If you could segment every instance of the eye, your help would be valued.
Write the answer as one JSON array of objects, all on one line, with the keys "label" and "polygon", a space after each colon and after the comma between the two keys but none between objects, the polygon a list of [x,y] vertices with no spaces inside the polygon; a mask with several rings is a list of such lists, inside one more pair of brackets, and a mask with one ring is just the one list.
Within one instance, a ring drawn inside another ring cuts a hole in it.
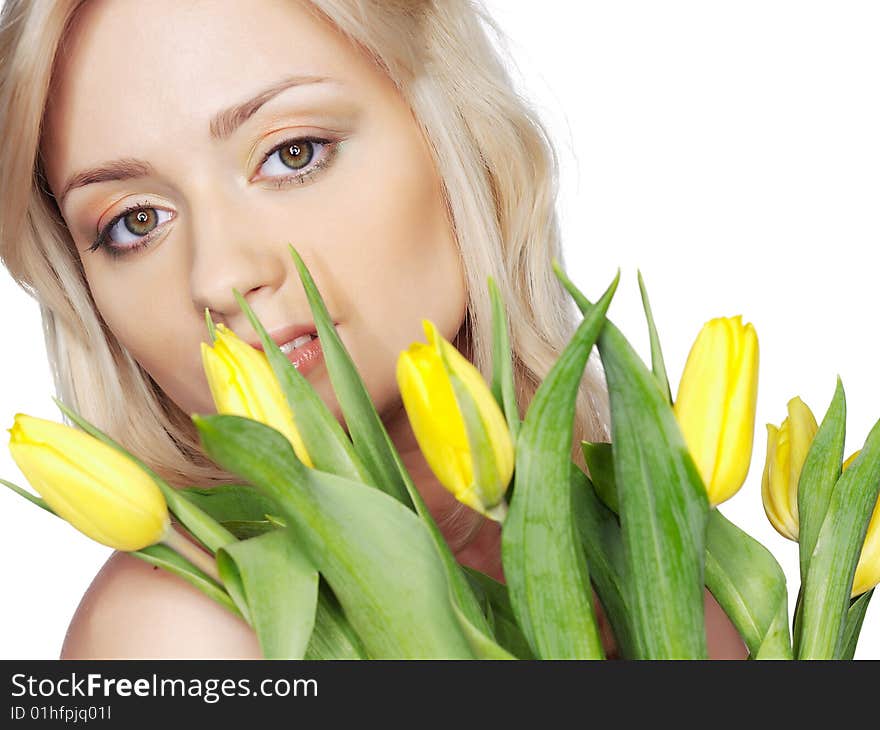
[{"label": "eye", "polygon": [[283,184],[287,182],[303,182],[330,163],[338,144],[329,140],[313,138],[296,138],[286,140],[272,149],[265,155],[258,172],[258,177],[266,178],[275,184]]},{"label": "eye", "polygon": [[102,229],[94,243],[88,248],[89,252],[101,247],[112,254],[121,255],[146,245],[153,237],[154,232],[163,224],[174,216],[170,211],[142,204],[127,208],[113,219]]}]

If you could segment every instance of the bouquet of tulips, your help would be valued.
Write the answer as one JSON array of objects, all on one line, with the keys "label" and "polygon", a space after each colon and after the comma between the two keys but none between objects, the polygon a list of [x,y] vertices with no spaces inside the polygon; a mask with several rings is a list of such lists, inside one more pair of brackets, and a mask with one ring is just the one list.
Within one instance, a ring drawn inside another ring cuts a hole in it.
[{"label": "bouquet of tulips", "polygon": [[[344,430],[316,392],[274,343],[239,292],[236,299],[262,340],[262,352],[206,318],[211,341],[201,353],[218,414],[192,416],[206,452],[218,465],[240,477],[241,484],[174,489],[124,448],[58,401],[73,427],[18,414],[11,430],[11,454],[39,497],[9,482],[2,483],[101,542],[177,574],[250,624],[266,658],[365,658],[604,659],[593,599],[595,590],[624,658],[706,658],[703,589],[708,588],[739,631],[753,659],[852,658],[873,587],[880,581],[880,427],[873,428],[862,450],[844,462],[845,408],[841,382],[820,426],[798,398],[789,402],[789,417],[778,429],[770,425],[762,494],[768,517],[781,533],[799,541],[801,589],[790,630],[785,575],[770,552],[724,517],[715,507],[740,489],[750,465],[755,416],[758,346],[754,328],[736,317],[708,321],[691,350],[674,403],[642,277],[638,277],[651,341],[650,369],[606,316],[618,279],[592,304],[555,265],[556,274],[584,315],[581,323],[532,399],[522,420],[516,398],[505,310],[495,283],[487,281],[493,305],[493,366],[491,383],[425,320],[426,343],[415,343],[399,356],[397,376],[404,405],[421,450],[438,479],[464,504],[501,523],[504,584],[456,562],[401,461],[300,257],[290,248],[313,313],[331,380],[348,429]],[[571,459],[575,402],[588,357],[597,346],[610,391],[612,443],[582,443],[587,473]],[[171,528],[170,513],[187,531],[202,550]]]}]

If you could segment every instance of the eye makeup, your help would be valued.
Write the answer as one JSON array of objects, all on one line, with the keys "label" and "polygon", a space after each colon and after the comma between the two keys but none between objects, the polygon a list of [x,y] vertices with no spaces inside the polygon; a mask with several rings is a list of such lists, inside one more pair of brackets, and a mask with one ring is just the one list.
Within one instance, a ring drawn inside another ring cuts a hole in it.
[{"label": "eye makeup", "polygon": [[[315,136],[294,136],[286,139],[270,148],[262,157],[256,176],[250,178],[251,182],[266,183],[274,188],[279,189],[295,185],[304,185],[312,181],[334,161],[342,142]],[[101,249],[113,258],[120,258],[148,246],[156,239],[175,216],[172,212],[144,201],[125,208],[103,227],[86,251],[91,252]],[[276,173],[291,170],[290,174],[270,175],[259,175],[266,167],[272,167]],[[115,236],[120,234],[130,238],[127,242],[118,241]],[[149,230],[142,232],[144,228],[153,225]]]}]

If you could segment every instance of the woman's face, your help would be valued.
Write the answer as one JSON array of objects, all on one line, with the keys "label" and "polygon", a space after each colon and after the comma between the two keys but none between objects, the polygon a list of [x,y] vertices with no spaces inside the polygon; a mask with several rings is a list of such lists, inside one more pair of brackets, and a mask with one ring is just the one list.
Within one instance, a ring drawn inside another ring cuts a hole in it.
[{"label": "woman's face", "polygon": [[[170,397],[188,413],[214,410],[201,364],[199,342],[207,340],[204,310],[248,341],[258,340],[232,294],[233,287],[242,293],[270,333],[313,322],[288,246],[293,243],[309,268],[380,413],[399,407],[394,371],[398,352],[422,337],[421,318],[431,319],[449,340],[457,334],[465,316],[465,280],[432,158],[418,124],[391,81],[333,28],[297,1],[154,0],[147,8],[137,0],[93,0],[83,7],[70,31],[54,81],[41,151],[49,183],[77,247],[96,306],[113,333]],[[340,417],[323,362],[306,376]]]}]

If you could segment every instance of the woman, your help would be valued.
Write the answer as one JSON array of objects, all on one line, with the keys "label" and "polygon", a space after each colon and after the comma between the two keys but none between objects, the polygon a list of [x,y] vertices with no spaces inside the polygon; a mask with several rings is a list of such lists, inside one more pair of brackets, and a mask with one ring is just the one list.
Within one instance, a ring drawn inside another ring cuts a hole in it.
[{"label": "woman", "polygon": [[[307,263],[397,448],[459,561],[500,578],[500,529],[456,502],[439,486],[417,449],[394,382],[397,353],[421,337],[420,320],[427,318],[487,375],[491,322],[485,280],[494,275],[508,307],[520,405],[524,407],[576,327],[573,306],[551,272],[550,260],[560,256],[555,210],[555,159],[541,125],[517,97],[470,1],[351,0],[151,3],[147,15],[135,0],[7,0],[0,43],[3,66],[0,134],[0,255],[12,274],[40,299],[60,397],[178,486],[236,481],[203,456],[188,414],[214,410],[198,353],[205,335],[204,310],[252,343],[257,339],[231,294],[239,289],[278,342],[292,349],[314,326],[286,244],[293,243]],[[61,657],[174,656],[258,657],[259,649],[251,629],[178,579],[116,552],[96,577],[71,624]],[[599,368],[590,362],[579,398],[573,456],[581,439],[607,440],[607,405]],[[731,624],[707,593],[707,628],[712,656],[745,656],[744,648]],[[326,371],[319,359],[302,370],[341,420]]]}]

